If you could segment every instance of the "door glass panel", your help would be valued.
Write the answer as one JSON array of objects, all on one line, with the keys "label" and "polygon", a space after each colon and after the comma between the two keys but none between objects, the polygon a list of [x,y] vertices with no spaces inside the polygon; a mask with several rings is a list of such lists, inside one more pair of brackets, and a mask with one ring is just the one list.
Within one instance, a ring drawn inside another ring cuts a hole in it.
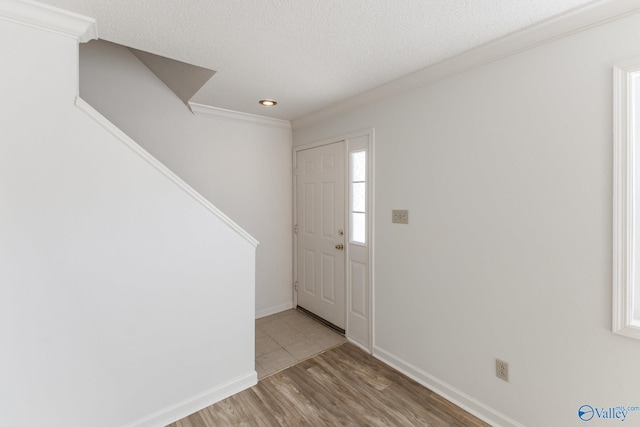
[{"label": "door glass panel", "polygon": [[365,183],[363,182],[359,182],[357,183],[352,183],[352,190],[353,194],[352,203],[352,211],[355,212],[361,212],[361,213],[365,212],[366,200]]},{"label": "door glass panel", "polygon": [[352,177],[351,178],[352,182],[364,182],[366,179],[366,151],[359,151],[357,152],[352,152],[351,155]]},{"label": "door glass panel", "polygon": [[352,243],[356,243],[365,244],[366,240],[366,228],[365,213],[351,212],[352,226],[352,232],[351,239]]},{"label": "door glass panel", "polygon": [[349,172],[350,190],[350,242],[364,245],[366,242],[366,196],[367,189],[366,184],[366,150],[350,152],[350,168]]}]

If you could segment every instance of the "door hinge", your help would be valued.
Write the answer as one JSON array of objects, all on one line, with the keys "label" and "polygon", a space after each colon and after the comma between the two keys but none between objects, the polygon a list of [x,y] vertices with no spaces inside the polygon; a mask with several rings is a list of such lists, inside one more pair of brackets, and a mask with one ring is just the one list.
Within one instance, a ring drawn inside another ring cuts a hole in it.
[{"label": "door hinge", "polygon": [[294,234],[297,234],[298,232],[298,226],[296,223],[294,226]]},{"label": "door hinge", "polygon": [[293,170],[293,175],[296,176],[298,175],[298,170],[299,169],[295,168]]},{"label": "door hinge", "polygon": [[298,282],[295,282],[294,285],[294,289],[297,293],[298,289]]}]

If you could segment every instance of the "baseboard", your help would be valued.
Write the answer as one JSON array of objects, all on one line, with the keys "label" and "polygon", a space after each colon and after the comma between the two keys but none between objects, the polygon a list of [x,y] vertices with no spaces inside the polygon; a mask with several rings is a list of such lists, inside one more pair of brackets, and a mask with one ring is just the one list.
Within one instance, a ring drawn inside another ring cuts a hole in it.
[{"label": "baseboard", "polygon": [[525,427],[523,425],[457,389],[401,359],[386,351],[378,347],[374,347],[373,356],[411,378],[424,386],[470,413],[493,426],[500,427]]},{"label": "baseboard", "polygon": [[364,351],[368,354],[372,354],[370,348],[353,339],[348,336],[346,336],[347,341]]},{"label": "baseboard", "polygon": [[255,318],[257,319],[281,312],[286,310],[293,309],[293,301],[290,302],[270,307],[265,309],[257,310],[255,314]]},{"label": "baseboard", "polygon": [[257,374],[255,370],[243,376],[238,377],[211,389],[149,415],[143,418],[128,424],[124,427],[156,427],[168,425],[239,392],[257,384]]}]

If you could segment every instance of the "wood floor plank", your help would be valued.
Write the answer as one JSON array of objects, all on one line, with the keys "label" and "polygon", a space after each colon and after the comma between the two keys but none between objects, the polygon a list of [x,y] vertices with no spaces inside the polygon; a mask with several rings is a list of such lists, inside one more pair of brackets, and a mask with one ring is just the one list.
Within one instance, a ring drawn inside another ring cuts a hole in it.
[{"label": "wood floor plank", "polygon": [[354,346],[347,343],[311,358],[283,371],[263,379],[255,386],[220,402],[173,424],[168,427],[259,426],[416,426],[439,427],[484,427],[488,425],[450,402]]}]

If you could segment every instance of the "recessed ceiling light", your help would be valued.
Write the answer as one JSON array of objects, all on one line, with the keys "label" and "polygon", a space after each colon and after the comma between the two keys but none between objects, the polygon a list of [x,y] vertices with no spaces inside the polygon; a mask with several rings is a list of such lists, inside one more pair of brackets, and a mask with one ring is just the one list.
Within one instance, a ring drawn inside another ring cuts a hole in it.
[{"label": "recessed ceiling light", "polygon": [[259,105],[260,104],[264,106],[273,106],[277,105],[277,102],[275,100],[269,99],[263,99],[259,101]]}]

